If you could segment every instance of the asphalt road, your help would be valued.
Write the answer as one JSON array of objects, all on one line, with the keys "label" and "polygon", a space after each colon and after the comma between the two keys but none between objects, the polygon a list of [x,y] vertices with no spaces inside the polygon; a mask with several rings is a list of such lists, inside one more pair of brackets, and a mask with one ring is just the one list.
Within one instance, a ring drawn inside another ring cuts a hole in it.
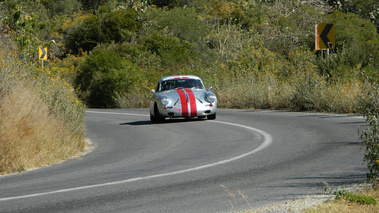
[{"label": "asphalt road", "polygon": [[363,117],[315,113],[295,113],[287,112],[219,109],[216,121],[174,119],[162,124],[150,124],[148,109],[103,110],[91,109],[86,112],[87,137],[94,143],[93,150],[79,160],[74,158],[63,163],[14,175],[0,177],[0,212],[184,212],[232,212],[261,207],[306,196],[324,193],[323,185],[324,181],[333,187],[364,182],[367,170],[363,160],[362,144],[359,140],[358,129],[366,127]]}]

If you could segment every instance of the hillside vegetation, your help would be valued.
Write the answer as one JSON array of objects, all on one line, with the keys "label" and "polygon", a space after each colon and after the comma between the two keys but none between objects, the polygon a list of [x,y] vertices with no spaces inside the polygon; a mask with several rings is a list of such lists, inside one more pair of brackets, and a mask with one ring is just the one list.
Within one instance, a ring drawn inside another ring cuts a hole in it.
[{"label": "hillside vegetation", "polygon": [[13,46],[11,40],[5,36],[1,35],[0,38],[0,80],[0,175],[10,173],[24,171],[28,169],[56,163],[78,154],[83,151],[85,147],[83,129],[83,106],[75,96],[71,86],[57,75],[53,74],[48,69],[42,70],[34,64],[24,60],[19,55],[19,49]]},{"label": "hillside vegetation", "polygon": [[[306,110],[345,113],[356,113],[366,109],[371,103],[370,93],[373,89],[373,84],[378,81],[379,55],[379,4],[377,0],[352,0],[348,1],[332,0],[210,0],[59,0],[0,0],[0,33],[2,40],[0,86],[0,119],[4,123],[0,123],[0,172],[5,171],[10,159],[5,143],[17,144],[25,139],[5,129],[23,124],[25,135],[38,130],[30,129],[27,122],[21,122],[26,117],[31,126],[42,128],[44,124],[38,124],[44,117],[51,128],[71,132],[61,133],[76,139],[63,138],[60,144],[69,141],[81,141],[83,137],[83,103],[88,107],[113,108],[147,107],[151,90],[162,76],[178,74],[194,74],[202,78],[208,88],[212,86],[219,99],[219,107],[233,108],[281,109],[301,111]],[[328,57],[315,49],[315,25],[319,23],[334,23],[336,44]],[[44,61],[43,69],[38,53],[39,45],[48,49],[48,60]],[[8,122],[9,110],[18,114],[20,121]],[[11,166],[14,171],[29,167],[24,163]],[[78,152],[84,144],[74,142]],[[51,152],[38,147],[36,153]],[[66,127],[57,129],[54,125]],[[9,134],[9,140],[2,134]],[[53,139],[46,139],[48,144]]]}]

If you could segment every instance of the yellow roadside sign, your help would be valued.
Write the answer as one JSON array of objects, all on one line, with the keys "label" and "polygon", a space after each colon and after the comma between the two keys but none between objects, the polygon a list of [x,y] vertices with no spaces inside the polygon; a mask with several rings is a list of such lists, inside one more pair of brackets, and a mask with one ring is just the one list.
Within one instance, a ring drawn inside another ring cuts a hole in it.
[{"label": "yellow roadside sign", "polygon": [[39,47],[39,59],[42,60],[47,60],[47,48],[41,47]]},{"label": "yellow roadside sign", "polygon": [[334,49],[335,47],[335,25],[332,23],[322,23],[316,25],[315,42],[315,48],[316,50],[329,49]]}]

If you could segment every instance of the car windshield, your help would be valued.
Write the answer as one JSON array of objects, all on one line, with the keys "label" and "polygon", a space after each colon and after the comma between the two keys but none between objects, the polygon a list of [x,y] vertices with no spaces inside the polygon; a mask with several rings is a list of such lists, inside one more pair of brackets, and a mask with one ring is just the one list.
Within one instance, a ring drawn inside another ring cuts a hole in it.
[{"label": "car windshield", "polygon": [[186,88],[199,89],[203,89],[203,85],[201,81],[197,79],[176,79],[172,80],[162,81],[160,87],[158,91],[163,91],[175,89],[180,88]]}]

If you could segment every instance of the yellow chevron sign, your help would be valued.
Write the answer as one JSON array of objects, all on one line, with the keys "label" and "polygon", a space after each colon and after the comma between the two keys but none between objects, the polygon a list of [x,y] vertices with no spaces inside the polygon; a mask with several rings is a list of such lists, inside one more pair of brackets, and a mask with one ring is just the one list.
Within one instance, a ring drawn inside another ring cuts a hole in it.
[{"label": "yellow chevron sign", "polygon": [[39,59],[42,60],[47,60],[47,48],[39,47]]},{"label": "yellow chevron sign", "polygon": [[322,23],[316,25],[315,42],[315,48],[316,50],[329,49],[334,49],[335,47],[335,25],[332,23]]}]

